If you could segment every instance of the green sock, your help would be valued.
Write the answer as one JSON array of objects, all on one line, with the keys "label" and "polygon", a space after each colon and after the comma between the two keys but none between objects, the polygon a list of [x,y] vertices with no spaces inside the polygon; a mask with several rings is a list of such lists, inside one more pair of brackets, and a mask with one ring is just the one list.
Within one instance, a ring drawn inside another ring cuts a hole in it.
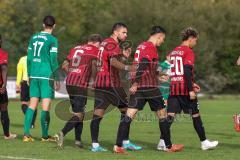
[{"label": "green sock", "polygon": [[34,111],[36,111],[32,109],[28,107],[28,108],[25,115],[24,128],[24,135],[25,135],[29,136],[30,134],[30,129],[33,117]]},{"label": "green sock", "polygon": [[48,132],[50,120],[50,116],[49,111],[42,111],[41,114],[41,122],[42,132],[42,136],[43,138],[47,138],[48,136]]}]

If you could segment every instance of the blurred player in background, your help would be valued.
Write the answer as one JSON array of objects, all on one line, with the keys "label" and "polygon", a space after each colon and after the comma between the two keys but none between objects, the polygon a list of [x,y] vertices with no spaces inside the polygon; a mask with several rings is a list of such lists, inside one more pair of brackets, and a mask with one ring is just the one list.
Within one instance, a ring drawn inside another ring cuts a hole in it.
[{"label": "blurred player in background", "polygon": [[57,90],[60,88],[60,84],[58,81],[59,78],[57,73],[58,65],[57,54],[58,56],[58,43],[57,39],[52,34],[52,32],[55,27],[55,18],[52,16],[46,16],[43,20],[43,26],[44,30],[40,32],[33,35],[30,40],[28,48],[27,65],[28,74],[30,82],[30,103],[25,115],[24,129],[24,133],[23,142],[30,142],[35,141],[30,134],[30,129],[34,113],[38,105],[40,98],[42,103],[41,119],[42,137],[42,141],[55,141],[54,137],[49,136],[48,132],[49,128],[50,120],[50,115],[49,111],[50,109],[51,101],[54,97],[54,89]]},{"label": "blurred player in background", "polygon": [[[236,114],[233,116],[234,126],[235,130],[238,132],[240,132],[240,114]],[[239,56],[236,63],[237,66],[240,66],[240,56]]]},{"label": "blurred player in background", "polygon": [[7,85],[7,74],[8,70],[7,66],[8,62],[8,53],[1,48],[2,42],[2,37],[0,34],[0,103],[1,121],[2,125],[4,134],[4,139],[8,140],[9,139],[13,139],[17,137],[17,135],[9,132],[9,128],[10,122],[8,112],[8,96],[6,87]]},{"label": "blurred player in background", "polygon": [[[158,69],[160,73],[159,78],[159,83],[160,81],[159,88],[162,94],[164,102],[167,108],[168,103],[168,99],[170,92],[170,76],[171,68],[170,61],[170,57],[169,53],[166,57],[166,60],[162,62],[159,62],[159,67]],[[158,150],[162,150],[162,143],[164,143],[163,137],[161,135],[159,143],[157,147]]]},{"label": "blurred player in background", "polygon": [[[21,57],[17,65],[17,71],[16,88],[16,92],[19,93],[20,93],[21,107],[23,113],[25,116],[26,111],[28,107],[29,99],[30,101],[29,90],[29,82],[27,70],[27,56],[22,56],[24,57]],[[34,128],[35,124],[35,122],[37,114],[37,108],[34,113],[33,118],[31,125],[31,128]]]},{"label": "blurred player in background", "polygon": [[93,63],[97,64],[96,63],[97,59],[97,55],[99,51],[99,47],[101,42],[101,36],[97,34],[94,34],[89,36],[87,44],[81,45],[76,46],[75,48],[71,49],[69,54],[63,64],[64,71],[67,71],[66,86],[67,92],[68,92],[72,109],[72,114],[73,114],[72,118],[68,120],[64,127],[59,133],[55,135],[56,139],[57,139],[58,147],[62,148],[63,146],[64,136],[73,129],[75,128],[75,146],[82,148],[83,146],[81,140],[82,131],[83,127],[83,122],[85,110],[85,106],[87,102],[87,96],[88,96],[87,92],[89,85],[90,78],[95,76],[96,72],[96,68],[93,68]]},{"label": "blurred player in background", "polygon": [[182,40],[182,44],[174,49],[170,54],[171,66],[171,77],[170,92],[170,96],[168,99],[168,106],[167,110],[168,114],[167,123],[168,123],[167,128],[167,139],[164,139],[165,143],[166,144],[162,143],[162,150],[165,150],[172,146],[170,134],[170,127],[173,122],[175,115],[181,113],[182,111],[187,114],[190,114],[192,118],[194,128],[201,142],[201,149],[206,150],[214,148],[218,145],[218,141],[209,141],[206,137],[205,132],[199,111],[199,107],[198,103],[197,94],[200,90],[200,87],[195,83],[194,78],[195,57],[194,53],[192,49],[197,44],[198,36],[198,31],[190,27],[182,31],[181,36]]}]

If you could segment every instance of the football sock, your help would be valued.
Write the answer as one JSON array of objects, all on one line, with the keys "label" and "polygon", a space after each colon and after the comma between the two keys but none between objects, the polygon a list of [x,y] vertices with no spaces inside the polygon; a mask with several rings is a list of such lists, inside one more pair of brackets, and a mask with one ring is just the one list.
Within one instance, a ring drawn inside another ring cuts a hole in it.
[{"label": "football sock", "polygon": [[22,104],[21,107],[23,113],[25,114],[27,110],[28,107],[27,104]]},{"label": "football sock", "polygon": [[174,117],[170,116],[166,117],[168,118],[159,119],[159,127],[161,135],[161,137],[159,138],[163,139],[167,148],[171,148],[172,146],[171,138],[170,129],[172,122],[173,124]]},{"label": "football sock", "polygon": [[99,126],[100,122],[102,119],[103,118],[97,115],[93,115],[93,118],[90,125],[91,134],[92,142],[94,143],[98,143],[99,130]]},{"label": "football sock", "polygon": [[77,141],[81,141],[81,137],[83,128],[83,122],[81,121],[82,122],[78,122],[75,126],[75,140]]},{"label": "football sock", "polygon": [[129,130],[131,122],[132,122],[132,118],[127,115],[125,115],[120,122],[118,129],[116,144],[117,146],[122,147],[123,141],[127,136],[128,133],[129,135]]},{"label": "football sock", "polygon": [[4,135],[8,137],[9,135],[9,125],[10,121],[9,118],[8,111],[1,111],[1,121],[4,133]]},{"label": "football sock", "polygon": [[49,111],[42,111],[41,114],[41,121],[42,135],[43,138],[48,138],[49,134],[48,136],[48,132],[50,121],[50,116]]},{"label": "football sock", "polygon": [[192,117],[193,121],[193,125],[199,137],[200,141],[202,141],[206,140],[205,129],[204,129],[202,121],[200,116],[196,117]]},{"label": "football sock", "polygon": [[33,118],[34,110],[28,107],[28,108],[25,115],[24,128],[24,135],[29,136],[30,135],[30,131],[31,123]]},{"label": "football sock", "polygon": [[[124,141],[128,141],[129,144],[129,140],[130,126],[132,125],[127,126],[129,127],[127,130],[126,137],[124,137],[123,141],[124,139]],[[121,122],[124,118],[126,114],[123,112],[122,111],[120,120]]]},{"label": "football sock", "polygon": [[37,114],[37,108],[34,113],[31,125],[34,125],[36,120]]},{"label": "football sock", "polygon": [[79,119],[77,116],[73,116],[72,118],[67,121],[69,122],[67,122],[62,130],[64,136],[70,131],[74,128],[75,128],[75,127],[80,120]]}]

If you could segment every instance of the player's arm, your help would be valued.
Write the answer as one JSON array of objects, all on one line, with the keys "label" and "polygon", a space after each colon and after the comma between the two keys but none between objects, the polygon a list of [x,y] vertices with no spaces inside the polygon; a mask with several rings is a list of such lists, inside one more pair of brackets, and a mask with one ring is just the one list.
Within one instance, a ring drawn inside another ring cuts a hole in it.
[{"label": "player's arm", "polygon": [[130,71],[134,71],[135,69],[136,68],[132,65],[127,65],[118,60],[116,56],[110,58],[110,62],[111,66],[112,66],[118,69],[123,70]]},{"label": "player's arm", "polygon": [[2,73],[2,77],[3,83],[0,89],[0,93],[4,93],[6,89],[7,83],[7,73],[8,71],[7,64],[0,64],[0,66]]},{"label": "player's arm", "polygon": [[56,39],[54,43],[53,41],[53,44],[50,50],[50,62],[53,73],[53,79],[59,81],[59,76],[57,70],[59,66],[58,63],[58,58],[57,60],[58,56],[58,43]]},{"label": "player's arm", "polygon": [[91,63],[91,73],[92,71],[91,76],[93,79],[94,80],[95,80],[97,73],[97,60],[95,59],[93,59]]},{"label": "player's arm", "polygon": [[62,69],[67,73],[68,72],[70,60],[66,59],[65,59],[61,66]]},{"label": "player's arm", "polygon": [[240,56],[239,56],[236,63],[239,67],[240,65]]},{"label": "player's arm", "polygon": [[30,42],[28,46],[27,55],[27,68],[28,76],[30,79],[31,74],[30,76],[31,72],[31,64],[33,57],[33,48],[31,40],[30,41]]},{"label": "player's arm", "polygon": [[136,78],[134,79],[133,84],[129,90],[131,94],[134,94],[137,90],[138,85],[141,79],[141,77],[144,72],[149,65],[149,60],[146,58],[142,58],[141,62],[139,63],[139,67],[137,69],[136,74]]},{"label": "player's arm", "polygon": [[17,72],[16,87],[16,92],[19,92],[20,90],[20,83],[22,79],[23,73],[23,64],[21,63],[21,59],[20,59],[17,65]]},{"label": "player's arm", "polygon": [[193,66],[191,65],[184,65],[184,73],[187,87],[189,92],[190,98],[191,100],[196,99],[196,95],[193,89],[194,83],[193,85],[192,78],[192,74]]}]

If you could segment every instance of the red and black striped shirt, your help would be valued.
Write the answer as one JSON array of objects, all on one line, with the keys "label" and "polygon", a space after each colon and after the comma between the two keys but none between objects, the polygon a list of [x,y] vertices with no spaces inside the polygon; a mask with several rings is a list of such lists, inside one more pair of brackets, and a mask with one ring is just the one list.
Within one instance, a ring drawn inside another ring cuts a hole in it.
[{"label": "red and black striped shirt", "polygon": [[105,39],[101,44],[101,46],[99,50],[98,57],[97,68],[98,72],[95,80],[95,84],[94,86],[99,88],[104,87],[121,87],[121,84],[119,74],[119,70],[116,68],[111,66],[110,63],[110,59],[119,55],[120,53],[120,49],[119,45],[112,37]]},{"label": "red and black striped shirt", "polygon": [[142,43],[138,46],[134,56],[134,60],[133,64],[136,65],[141,65],[143,59],[147,59],[148,63],[146,69],[143,70],[138,72],[142,72],[141,77],[137,77],[136,78],[136,73],[133,73],[132,78],[133,81],[137,80],[135,79],[137,78],[139,79],[138,86],[141,87],[157,87],[157,77],[156,73],[158,62],[158,55],[156,46],[154,46],[152,42],[148,42],[148,41]]},{"label": "red and black striped shirt", "polygon": [[98,48],[92,45],[87,44],[81,46],[81,45],[74,47],[76,48],[71,49],[69,54],[67,57],[70,63],[69,64],[69,69],[68,74],[66,80],[66,85],[68,85],[86,88],[88,87],[92,69],[92,60],[97,59],[98,49]]},{"label": "red and black striped shirt", "polygon": [[191,78],[193,83],[193,76],[194,64],[195,58],[194,53],[191,48],[190,48],[186,46],[177,46],[170,54],[171,62],[171,74],[170,79],[171,77],[170,91],[170,95],[189,95],[189,93],[185,76],[184,69],[184,65],[189,65],[193,67],[192,72],[192,76]]},{"label": "red and black striped shirt", "polygon": [[[7,64],[8,64],[8,53],[0,48],[0,65]],[[2,71],[0,67],[0,88],[3,84],[2,73]]]}]

